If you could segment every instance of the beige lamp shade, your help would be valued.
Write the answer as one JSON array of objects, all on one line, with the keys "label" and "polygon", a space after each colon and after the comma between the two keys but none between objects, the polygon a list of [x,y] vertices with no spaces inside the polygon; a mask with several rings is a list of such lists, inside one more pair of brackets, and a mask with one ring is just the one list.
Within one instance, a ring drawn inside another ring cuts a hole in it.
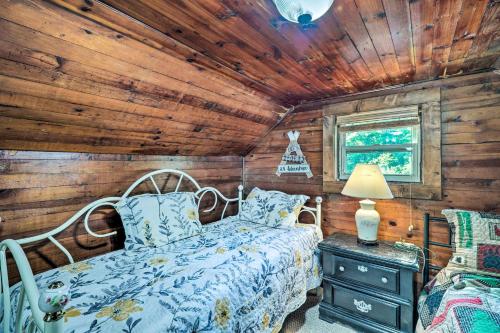
[{"label": "beige lamp shade", "polygon": [[357,164],[353,172],[349,178],[341,193],[347,196],[359,198],[376,199],[393,199],[392,193],[379,166],[374,164]]}]

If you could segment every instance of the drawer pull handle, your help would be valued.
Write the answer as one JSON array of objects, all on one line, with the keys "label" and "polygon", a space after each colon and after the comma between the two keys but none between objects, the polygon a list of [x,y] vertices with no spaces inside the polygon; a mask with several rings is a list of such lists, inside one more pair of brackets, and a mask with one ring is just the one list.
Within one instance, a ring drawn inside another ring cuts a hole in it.
[{"label": "drawer pull handle", "polygon": [[340,265],[339,267],[339,271],[344,272],[345,270],[344,266]]},{"label": "drawer pull handle", "polygon": [[388,283],[388,279],[386,277],[382,277],[381,280],[384,284]]},{"label": "drawer pull handle", "polygon": [[365,302],[363,300],[359,301],[355,299],[354,300],[354,305],[355,305],[357,310],[364,313],[367,313],[372,310],[372,305]]},{"label": "drawer pull handle", "polygon": [[358,265],[357,267],[358,271],[362,272],[364,273],[368,271],[368,268],[367,267],[362,265]]}]

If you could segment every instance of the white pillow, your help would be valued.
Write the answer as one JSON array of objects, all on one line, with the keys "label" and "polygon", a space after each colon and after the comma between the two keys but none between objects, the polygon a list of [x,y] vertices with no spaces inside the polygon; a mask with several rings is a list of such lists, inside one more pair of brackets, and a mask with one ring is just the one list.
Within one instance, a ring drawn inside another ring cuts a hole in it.
[{"label": "white pillow", "polygon": [[290,195],[282,192],[274,191],[266,191],[255,187],[250,193],[247,198],[242,204],[240,215],[240,219],[273,227],[293,227],[304,204],[310,198],[305,195]]},{"label": "white pillow", "polygon": [[173,192],[159,195],[155,194],[147,194],[129,197],[121,201],[117,204],[116,209],[122,219],[126,236],[125,249],[129,250],[139,247],[156,247],[164,245],[186,238],[196,235],[201,233],[202,227],[199,220],[198,209],[195,199],[195,194],[191,192]]}]

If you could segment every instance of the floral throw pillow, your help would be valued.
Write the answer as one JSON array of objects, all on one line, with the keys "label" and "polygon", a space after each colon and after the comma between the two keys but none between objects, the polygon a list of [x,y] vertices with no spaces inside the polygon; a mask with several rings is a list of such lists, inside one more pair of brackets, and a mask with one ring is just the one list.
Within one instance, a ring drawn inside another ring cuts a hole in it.
[{"label": "floral throw pillow", "polygon": [[454,267],[493,275],[500,276],[500,215],[462,210],[443,210],[442,212],[446,217],[451,226],[452,236],[453,255],[450,261],[450,265]]},{"label": "floral throw pillow", "polygon": [[250,193],[247,198],[242,204],[240,215],[240,219],[250,221],[255,223],[262,224],[272,227],[289,227],[294,226],[300,211],[304,204],[310,197],[303,195],[289,195],[285,193],[276,191],[266,191],[255,187]]},{"label": "floral throw pillow", "polygon": [[125,247],[126,250],[131,250],[137,247],[158,247],[164,245],[199,234],[203,228],[199,220],[198,209],[195,199],[195,194],[191,192],[173,192],[164,194],[148,194],[129,197],[121,201],[117,204],[116,208],[122,219],[126,236]]}]

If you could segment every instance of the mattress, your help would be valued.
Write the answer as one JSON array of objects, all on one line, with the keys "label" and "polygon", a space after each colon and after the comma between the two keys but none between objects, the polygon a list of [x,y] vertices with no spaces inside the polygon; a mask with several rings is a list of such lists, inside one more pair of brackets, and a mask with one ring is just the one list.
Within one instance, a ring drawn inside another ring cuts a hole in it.
[{"label": "mattress", "polygon": [[440,271],[434,279],[425,286],[419,298],[418,307],[419,317],[416,332],[438,333],[449,332],[472,333],[492,333],[500,332],[500,279],[492,276],[475,274],[454,268],[450,266]]},{"label": "mattress", "polygon": [[[271,228],[231,217],[203,226],[202,234],[161,247],[130,251],[120,250],[38,274],[35,278],[39,288],[43,288],[53,281],[59,280],[70,286],[71,299],[64,318],[65,332],[127,332],[278,332],[286,316],[306,301],[306,291],[320,285],[322,274],[317,246],[319,239],[314,226],[283,229]],[[11,287],[13,302],[13,315],[16,308],[19,285]],[[27,307],[23,313],[23,324],[27,325],[30,313]]]}]

